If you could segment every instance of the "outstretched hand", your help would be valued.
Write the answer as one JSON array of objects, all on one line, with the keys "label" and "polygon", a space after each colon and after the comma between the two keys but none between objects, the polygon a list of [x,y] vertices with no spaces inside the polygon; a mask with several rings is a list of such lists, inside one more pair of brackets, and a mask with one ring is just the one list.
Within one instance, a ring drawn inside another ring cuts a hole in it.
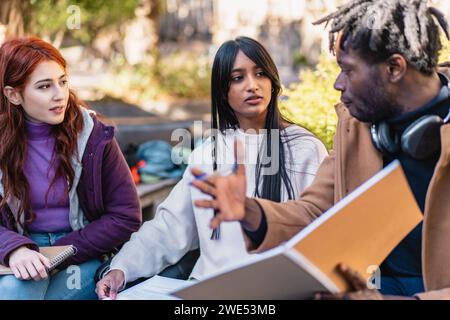
[{"label": "outstretched hand", "polygon": [[234,172],[227,176],[223,176],[215,174],[208,176],[200,170],[195,168],[191,170],[192,174],[197,178],[191,184],[204,193],[212,196],[213,200],[198,200],[193,203],[198,207],[215,209],[217,213],[210,223],[211,228],[217,228],[222,221],[239,221],[243,219],[245,215],[246,183],[245,167],[243,163],[243,156],[242,147],[236,139],[234,145],[234,154],[235,168]]}]

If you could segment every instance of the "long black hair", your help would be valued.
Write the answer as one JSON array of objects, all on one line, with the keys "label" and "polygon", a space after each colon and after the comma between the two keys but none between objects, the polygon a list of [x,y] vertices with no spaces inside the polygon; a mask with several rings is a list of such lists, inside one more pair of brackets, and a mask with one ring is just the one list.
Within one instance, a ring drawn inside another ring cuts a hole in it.
[{"label": "long black hair", "polygon": [[[273,60],[267,51],[260,43],[253,39],[246,37],[240,37],[223,43],[216,53],[212,69],[211,88],[212,116],[212,129],[217,129],[223,133],[228,129],[237,129],[239,125],[237,117],[228,102],[228,96],[231,80],[231,72],[238,52],[241,51],[259,67],[263,70],[264,74],[270,79],[272,86],[271,98],[266,116],[264,128],[266,133],[258,155],[255,177],[255,196],[278,202],[281,202],[281,194],[282,184],[284,184],[289,199],[294,199],[294,192],[293,187],[285,166],[285,150],[289,146],[282,142],[283,137],[282,122],[283,120],[287,122],[280,114],[278,106],[278,98],[281,91],[281,83],[277,68]],[[265,170],[270,164],[261,164],[261,157],[262,151],[266,151],[267,156],[271,158],[278,157],[279,168],[274,175]],[[278,138],[278,154],[272,154],[272,143],[272,130],[278,130],[279,135],[273,135]],[[213,137],[213,149],[212,153],[214,170],[217,170],[217,137]],[[261,184],[261,176],[263,176],[262,185]]]}]

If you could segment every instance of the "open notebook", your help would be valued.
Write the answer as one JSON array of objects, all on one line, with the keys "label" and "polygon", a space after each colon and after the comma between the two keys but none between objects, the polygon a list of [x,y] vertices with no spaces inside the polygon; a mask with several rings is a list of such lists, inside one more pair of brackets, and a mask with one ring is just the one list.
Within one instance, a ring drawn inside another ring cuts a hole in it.
[{"label": "open notebook", "polygon": [[311,299],[316,292],[327,291],[334,293],[347,290],[347,284],[336,270],[337,264],[344,263],[356,270],[368,279],[372,276],[369,270],[375,266],[379,266],[387,256],[396,246],[423,218],[398,161],[395,161],[374,176],[342,200],[287,242],[276,248],[255,256],[241,265],[212,276],[189,287],[177,290],[172,294],[183,299]]},{"label": "open notebook", "polygon": [[[47,271],[51,271],[68,258],[76,254],[76,248],[71,245],[67,246],[62,246],[44,247],[40,247],[39,250],[43,255],[50,259],[51,265],[50,269]],[[0,264],[0,275],[5,275],[14,274],[10,268]]]}]

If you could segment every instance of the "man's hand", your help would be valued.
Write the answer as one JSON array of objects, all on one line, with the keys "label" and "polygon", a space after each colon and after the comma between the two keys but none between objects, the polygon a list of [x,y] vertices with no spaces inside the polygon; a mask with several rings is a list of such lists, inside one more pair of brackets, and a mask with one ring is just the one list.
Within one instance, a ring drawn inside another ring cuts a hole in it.
[{"label": "man's hand", "polygon": [[112,270],[96,284],[96,292],[99,299],[104,299],[108,297],[112,300],[116,300],[118,291],[124,286],[125,276],[122,270]]},{"label": "man's hand", "polygon": [[22,246],[12,252],[9,257],[9,266],[12,271],[17,279],[22,280],[28,280],[32,279],[36,281],[42,280],[48,278],[48,274],[47,270],[51,265],[50,260],[39,252],[32,250],[24,246]]},{"label": "man's hand", "polygon": [[358,272],[343,264],[339,264],[337,268],[340,273],[348,283],[350,287],[350,292],[344,293],[333,294],[329,293],[317,293],[314,298],[316,300],[417,300],[413,297],[397,296],[387,295],[383,295],[376,289],[368,289],[366,281]]},{"label": "man's hand", "polygon": [[344,278],[348,283],[350,287],[350,292],[334,294],[330,293],[317,293],[314,299],[317,300],[384,300],[384,297],[375,289],[371,289],[367,288],[367,283],[365,279],[356,271],[345,265],[339,264],[337,268],[339,272]]},{"label": "man's hand", "polygon": [[242,157],[242,153],[238,151],[238,144],[235,140],[234,147],[234,153],[236,168],[235,172],[227,176],[213,175],[207,177],[201,170],[196,169],[192,169],[192,173],[197,179],[192,182],[192,185],[204,193],[212,196],[213,200],[197,200],[194,204],[198,207],[216,209],[218,214],[212,219],[210,224],[211,228],[217,228],[222,221],[239,221],[244,220],[245,216],[246,186],[246,182],[245,167],[240,158],[238,162],[238,154]]}]

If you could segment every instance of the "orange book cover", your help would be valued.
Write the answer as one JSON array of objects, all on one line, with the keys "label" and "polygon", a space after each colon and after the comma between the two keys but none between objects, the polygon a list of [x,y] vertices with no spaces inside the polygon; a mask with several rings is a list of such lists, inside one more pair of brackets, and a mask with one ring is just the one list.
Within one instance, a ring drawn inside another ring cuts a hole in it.
[{"label": "orange book cover", "polygon": [[305,299],[312,298],[314,293],[321,291],[338,292],[347,290],[347,284],[336,271],[336,266],[340,263],[344,263],[355,269],[369,280],[371,273],[423,218],[422,214],[411,191],[399,162],[394,161],[343,199],[291,239],[278,247],[261,254],[256,254],[251,260],[231,269],[223,271],[191,286],[177,291],[173,295],[186,299]]}]

